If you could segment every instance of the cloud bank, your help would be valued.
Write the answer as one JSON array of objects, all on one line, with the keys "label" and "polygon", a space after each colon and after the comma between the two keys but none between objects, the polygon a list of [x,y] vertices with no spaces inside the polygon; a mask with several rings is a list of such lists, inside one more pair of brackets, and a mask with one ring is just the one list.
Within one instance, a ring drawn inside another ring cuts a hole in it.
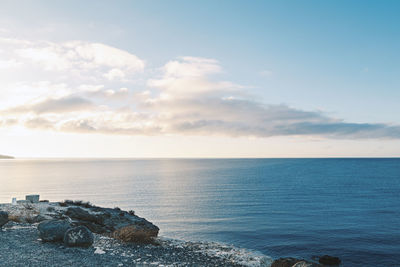
[{"label": "cloud bank", "polygon": [[18,125],[29,129],[81,133],[97,133],[111,135],[217,135],[238,137],[307,136],[326,138],[355,139],[375,138],[400,139],[400,126],[380,123],[366,123],[346,122],[319,111],[309,111],[298,109],[282,104],[265,104],[250,94],[248,88],[220,78],[223,69],[217,60],[197,57],[181,57],[170,61],[160,68],[147,70],[144,60],[129,52],[103,44],[78,41],[59,43],[44,41],[32,41],[6,38],[0,38],[0,71],[5,80],[0,82],[0,127],[6,128]]}]

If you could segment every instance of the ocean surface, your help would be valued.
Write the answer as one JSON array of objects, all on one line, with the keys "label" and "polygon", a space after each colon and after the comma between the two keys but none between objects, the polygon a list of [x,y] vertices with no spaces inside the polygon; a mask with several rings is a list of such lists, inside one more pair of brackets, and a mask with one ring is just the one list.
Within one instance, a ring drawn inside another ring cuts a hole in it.
[{"label": "ocean surface", "polygon": [[24,198],[25,194],[38,193],[44,199],[54,201],[68,199],[89,201],[97,205],[135,210],[136,214],[153,222],[160,227],[162,236],[186,240],[218,241],[261,252],[272,257],[288,256],[310,258],[315,255],[327,254],[341,257],[344,266],[400,266],[400,159],[166,159],[80,160],[67,159],[63,160],[0,160],[0,202],[10,202],[12,197]]}]

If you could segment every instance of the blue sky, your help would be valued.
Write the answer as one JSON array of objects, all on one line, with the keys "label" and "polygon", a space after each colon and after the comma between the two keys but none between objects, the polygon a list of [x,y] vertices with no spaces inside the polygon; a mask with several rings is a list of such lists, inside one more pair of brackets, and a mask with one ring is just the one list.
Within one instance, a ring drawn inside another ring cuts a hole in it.
[{"label": "blue sky", "polygon": [[[367,124],[384,124],[390,127],[400,125],[398,101],[400,97],[400,17],[400,3],[396,1],[183,1],[21,1],[3,1],[0,13],[0,37],[35,42],[50,42],[54,45],[77,40],[88,43],[99,43],[125,51],[136,56],[145,63],[145,68],[130,81],[122,85],[114,80],[98,82],[108,90],[123,87],[134,93],[148,90],[149,81],[166,79],[167,74],[160,71],[169,62],[178,60],[182,67],[201,62],[181,58],[214,59],[214,63],[200,61],[218,71],[204,71],[208,81],[219,82],[229,82],[241,91],[233,96],[268,105],[283,105],[293,111],[312,112],[320,114],[328,120],[339,120],[344,123]],[[399,128],[390,128],[390,134],[374,136],[368,145],[381,148],[381,155],[394,155],[386,147],[399,147],[397,139],[386,141],[399,133]],[[215,124],[207,131],[191,132],[190,135],[210,136],[227,134],[229,138],[251,138],[260,138],[260,134],[253,131],[248,134],[229,134],[216,128]],[[338,142],[325,134],[310,134],[308,129],[305,135],[325,139],[317,154],[330,156],[323,152],[323,147]],[[58,84],[62,80],[46,69],[41,74],[40,80]],[[346,143],[346,155],[376,155],[371,152],[348,148]],[[355,144],[361,138],[339,134],[344,142],[351,141]],[[33,76],[23,75],[18,81],[35,82],[37,67]],[[67,87],[76,87],[89,82],[73,79]],[[3,80],[3,84],[10,84],[17,81],[15,77]],[[258,142],[273,142],[262,135]],[[121,102],[106,103],[111,107],[117,107]],[[131,155],[114,151],[111,155]],[[56,155],[50,150],[45,156]],[[297,141],[307,145],[309,140]],[[137,104],[132,109],[141,111]],[[196,124],[191,117],[191,128]],[[56,99],[66,96],[48,96]],[[169,92],[179,92],[169,87]],[[255,155],[263,156],[259,150]],[[179,136],[182,132],[172,131]],[[253,155],[250,150],[246,155]]]}]

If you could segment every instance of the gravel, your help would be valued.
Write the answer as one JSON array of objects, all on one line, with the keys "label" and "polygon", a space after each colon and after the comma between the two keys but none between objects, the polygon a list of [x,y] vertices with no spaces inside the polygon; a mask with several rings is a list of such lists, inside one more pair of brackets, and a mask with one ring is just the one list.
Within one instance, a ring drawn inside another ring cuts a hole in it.
[{"label": "gravel", "polygon": [[193,243],[182,243],[159,239],[159,245],[142,245],[122,243],[114,239],[95,234],[93,246],[89,248],[70,248],[66,247],[61,243],[49,243],[43,242],[39,239],[36,225],[10,222],[0,230],[0,266],[108,266],[245,266],[237,262],[232,255],[225,255],[222,257],[217,255],[211,255],[198,250],[201,245]]}]

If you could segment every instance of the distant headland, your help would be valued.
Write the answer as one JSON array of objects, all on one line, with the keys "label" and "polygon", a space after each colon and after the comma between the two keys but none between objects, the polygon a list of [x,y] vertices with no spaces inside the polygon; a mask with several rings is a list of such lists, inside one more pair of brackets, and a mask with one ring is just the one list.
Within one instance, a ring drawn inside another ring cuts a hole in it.
[{"label": "distant headland", "polygon": [[5,155],[0,155],[0,159],[14,159],[14,157]]}]

